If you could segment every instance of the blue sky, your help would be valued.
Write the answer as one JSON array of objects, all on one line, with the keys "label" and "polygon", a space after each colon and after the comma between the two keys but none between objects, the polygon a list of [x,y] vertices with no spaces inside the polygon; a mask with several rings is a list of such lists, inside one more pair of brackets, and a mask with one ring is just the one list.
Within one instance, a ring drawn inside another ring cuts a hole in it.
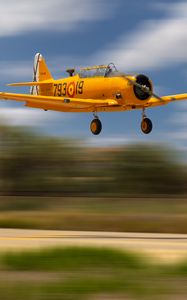
[{"label": "blue sky", "polygon": [[[27,92],[27,89],[7,88],[5,84],[11,82],[31,80],[33,59],[36,52],[42,52],[55,79],[64,75],[66,67],[93,65],[114,62],[120,71],[147,74],[153,81],[156,94],[163,95],[187,92],[187,1],[168,1],[134,0],[129,1],[123,0],[68,0],[0,0],[1,8],[0,15],[0,91]],[[167,106],[147,110],[147,115],[152,119],[154,127],[153,132],[147,136],[143,135],[140,129],[141,111],[133,111],[121,113],[105,113],[99,114],[103,124],[103,130],[100,136],[92,136],[89,130],[89,125],[92,118],[92,114],[71,114],[24,108],[22,104],[11,102],[0,102],[0,117],[2,121],[13,126],[33,126],[34,130],[43,132],[43,133],[83,139],[94,145],[118,144],[141,141],[160,142],[168,143],[181,149],[187,149],[187,102],[172,103]]]}]

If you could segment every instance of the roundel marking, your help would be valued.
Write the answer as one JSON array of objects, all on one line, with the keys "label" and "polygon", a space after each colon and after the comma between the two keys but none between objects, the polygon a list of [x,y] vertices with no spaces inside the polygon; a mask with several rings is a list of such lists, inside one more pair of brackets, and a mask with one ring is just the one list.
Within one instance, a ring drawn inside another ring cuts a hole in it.
[{"label": "roundel marking", "polygon": [[67,93],[69,97],[74,97],[75,95],[75,84],[76,83],[73,82],[69,83],[69,84],[67,88]]}]

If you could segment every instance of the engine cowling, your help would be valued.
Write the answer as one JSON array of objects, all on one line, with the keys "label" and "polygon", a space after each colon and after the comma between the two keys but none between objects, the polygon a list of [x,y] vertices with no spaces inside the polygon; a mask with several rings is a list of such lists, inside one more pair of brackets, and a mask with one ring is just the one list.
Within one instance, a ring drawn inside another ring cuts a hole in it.
[{"label": "engine cowling", "polygon": [[145,88],[149,89],[150,92],[146,92],[146,90],[138,86],[134,85],[133,89],[134,91],[135,96],[140,100],[147,100],[149,99],[151,95],[150,94],[153,90],[152,84],[150,79],[145,75],[141,74],[140,74],[135,77],[136,79],[136,83],[140,85]]}]

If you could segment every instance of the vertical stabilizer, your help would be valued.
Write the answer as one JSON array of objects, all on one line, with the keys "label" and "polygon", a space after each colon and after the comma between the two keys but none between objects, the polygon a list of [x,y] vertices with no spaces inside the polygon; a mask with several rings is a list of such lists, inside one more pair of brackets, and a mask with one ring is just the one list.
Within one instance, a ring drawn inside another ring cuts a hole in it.
[{"label": "vertical stabilizer", "polygon": [[[53,79],[51,74],[48,68],[44,58],[43,57],[40,53],[37,53],[34,58],[33,75],[33,82],[39,82],[41,81]],[[38,86],[34,86],[32,87],[31,88],[30,93],[34,95],[38,95],[41,94]]]}]

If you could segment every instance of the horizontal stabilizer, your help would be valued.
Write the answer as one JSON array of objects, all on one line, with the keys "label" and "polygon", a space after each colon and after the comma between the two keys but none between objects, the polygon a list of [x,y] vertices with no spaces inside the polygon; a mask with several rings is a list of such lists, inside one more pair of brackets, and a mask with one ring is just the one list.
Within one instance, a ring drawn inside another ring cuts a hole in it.
[{"label": "horizontal stabilizer", "polygon": [[44,82],[40,81],[42,82],[25,82],[15,83],[7,84],[7,86],[42,86],[52,84],[52,82],[50,81],[42,81]]}]

